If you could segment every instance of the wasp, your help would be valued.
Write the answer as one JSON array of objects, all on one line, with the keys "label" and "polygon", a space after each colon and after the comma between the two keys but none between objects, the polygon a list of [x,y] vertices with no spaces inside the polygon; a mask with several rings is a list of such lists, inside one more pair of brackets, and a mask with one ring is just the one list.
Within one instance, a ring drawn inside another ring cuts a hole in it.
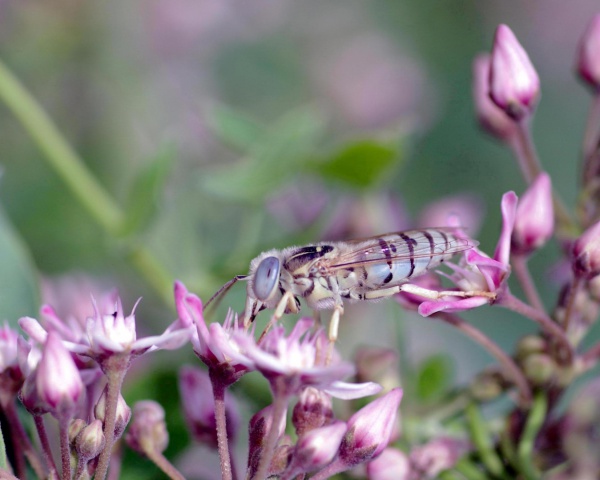
[{"label": "wasp", "polygon": [[375,301],[407,290],[427,298],[439,298],[444,295],[468,296],[468,292],[442,292],[424,289],[408,282],[448,260],[455,254],[466,251],[476,246],[477,242],[455,234],[456,228],[427,228],[386,234],[358,240],[331,242],[322,242],[300,247],[289,247],[281,250],[273,249],[262,253],[251,261],[249,274],[237,276],[227,283],[210,299],[209,303],[239,280],[247,280],[247,296],[243,318],[245,325],[249,325],[261,310],[268,309],[274,310],[273,317],[276,321],[287,313],[298,313],[301,307],[300,298],[314,311],[333,310],[329,330],[330,342],[337,340],[339,322],[346,301]]}]

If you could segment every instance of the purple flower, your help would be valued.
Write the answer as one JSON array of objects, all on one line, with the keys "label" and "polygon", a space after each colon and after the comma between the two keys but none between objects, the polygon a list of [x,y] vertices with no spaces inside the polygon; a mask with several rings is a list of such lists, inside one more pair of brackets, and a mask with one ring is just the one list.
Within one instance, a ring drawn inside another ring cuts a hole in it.
[{"label": "purple flower", "polygon": [[518,197],[512,192],[508,192],[503,196],[501,204],[503,223],[501,234],[492,259],[475,247],[465,253],[463,260],[460,265],[447,264],[454,271],[449,277],[460,290],[466,292],[481,292],[482,294],[464,298],[458,297],[445,297],[439,300],[421,302],[418,310],[421,315],[428,316],[441,311],[455,312],[472,309],[493,302],[506,286],[506,281],[510,273],[510,267],[509,263],[512,231],[514,227]]},{"label": "purple flower", "polygon": [[580,41],[577,57],[577,70],[582,79],[592,86],[596,90],[600,89],[600,14],[596,14],[589,24]]},{"label": "purple flower", "polygon": [[163,452],[166,448],[169,442],[169,438],[164,419],[164,410],[161,405],[154,401],[147,400],[138,402],[134,405],[133,418],[132,423],[125,437],[125,439],[129,447],[138,452],[146,455],[150,452]]},{"label": "purple flower", "polygon": [[237,316],[230,311],[222,325],[218,323],[207,325],[204,319],[202,303],[199,297],[190,293],[181,282],[175,282],[175,300],[178,317],[182,323],[194,325],[195,331],[191,338],[193,347],[196,354],[209,368],[218,372],[225,385],[230,385],[253,368],[253,362],[243,354],[235,336],[236,332],[244,332],[243,326],[238,322]]},{"label": "purple flower", "polygon": [[261,343],[257,345],[252,336],[246,333],[238,332],[235,336],[244,353],[253,363],[255,368],[260,371],[273,385],[284,386],[286,395],[298,394],[304,387],[311,386],[323,390],[335,397],[348,399],[360,397],[377,393],[382,388],[371,382],[359,385],[346,383],[339,380],[354,373],[354,368],[350,363],[333,360],[328,365],[324,353],[328,347],[326,337],[322,330],[311,334],[311,329],[314,325],[314,320],[310,318],[300,318],[290,333],[286,338],[283,327],[277,325],[266,335]]},{"label": "purple flower", "polygon": [[402,396],[401,388],[395,388],[383,396],[375,400],[355,413],[347,422],[348,429],[340,447],[339,460],[349,467],[368,461],[378,456],[388,445],[395,425],[399,406]]},{"label": "purple flower", "polygon": [[[506,140],[512,137],[515,133],[517,128],[514,120],[506,114],[504,110],[494,103],[490,97],[490,76],[491,56],[488,54],[480,54],[475,59],[473,63],[473,74],[472,91],[475,108],[476,117],[481,127],[491,135],[501,140]],[[429,225],[437,225],[435,222]]]},{"label": "purple flower", "polygon": [[72,414],[84,390],[84,386],[72,356],[63,345],[57,333],[51,332],[48,336],[43,348],[42,357],[39,363],[36,374],[36,386],[39,399],[46,404],[47,409],[55,416]]},{"label": "purple flower", "polygon": [[526,52],[520,44],[514,34],[508,26],[501,24],[496,31],[491,57],[490,76],[490,97],[498,107],[505,111],[508,116],[518,121],[532,114],[540,91],[540,83],[537,73]]},{"label": "purple flower", "polygon": [[520,200],[517,207],[514,228],[512,235],[512,249],[517,253],[524,254],[528,254],[545,244],[552,235],[554,230],[554,216],[551,181],[550,176],[546,173],[542,171],[532,183],[523,195]]},{"label": "purple flower", "polygon": [[403,452],[394,448],[386,448],[378,457],[367,464],[367,471],[369,480],[412,480],[410,463],[407,455]]},{"label": "purple flower", "polygon": [[42,315],[47,319],[47,328],[43,327],[37,320],[29,317],[24,317],[19,320],[19,325],[31,338],[40,343],[45,343],[49,330],[59,333],[63,339],[63,344],[69,351],[92,358],[102,365],[104,360],[114,354],[128,353],[135,357],[160,348],[169,349],[175,349],[180,347],[188,341],[193,332],[193,326],[179,319],[174,322],[161,335],[137,339],[135,324],[134,308],[130,315],[124,316],[121,299],[115,296],[115,303],[111,306],[100,308],[92,299],[95,315],[86,319],[85,332],[72,334],[76,331],[71,325],[61,321],[51,307],[44,305],[41,310]]}]

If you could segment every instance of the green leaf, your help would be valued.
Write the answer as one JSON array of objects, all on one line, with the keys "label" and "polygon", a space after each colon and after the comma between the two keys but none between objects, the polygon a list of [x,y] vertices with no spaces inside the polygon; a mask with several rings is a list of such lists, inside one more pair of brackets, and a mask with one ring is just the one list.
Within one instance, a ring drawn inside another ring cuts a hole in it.
[{"label": "green leaf", "polygon": [[175,154],[175,148],[171,145],[162,147],[152,160],[140,171],[134,180],[129,190],[129,194],[125,212],[125,217],[120,233],[124,237],[142,231],[150,222],[156,212],[158,204],[158,198],[162,191],[166,180],[170,171],[172,160]]},{"label": "green leaf", "polygon": [[309,157],[323,129],[323,122],[313,109],[304,108],[290,113],[284,117],[266,133],[261,141],[253,146],[247,156],[234,164],[219,168],[204,174],[200,181],[200,187],[208,193],[230,200],[246,202],[260,203],[269,195],[275,192],[281,185],[297,176],[298,172],[304,170]]},{"label": "green leaf", "polygon": [[416,377],[416,391],[418,398],[424,401],[434,401],[441,398],[452,383],[453,371],[451,359],[446,355],[435,355],[426,359],[421,365]]},{"label": "green leaf", "polygon": [[11,225],[3,210],[0,211],[0,321],[7,320],[12,327],[16,328],[18,319],[22,316],[36,316],[39,306],[39,293],[36,275],[29,252],[20,238]]},{"label": "green leaf", "polygon": [[224,106],[218,106],[213,109],[207,119],[208,124],[212,131],[222,142],[231,146],[245,153],[249,151],[251,147],[258,143],[265,134],[267,129],[257,121],[240,111]]},{"label": "green leaf", "polygon": [[361,140],[345,146],[329,158],[314,164],[314,169],[325,178],[343,182],[355,188],[367,188],[377,183],[400,160],[400,152],[398,147],[390,144],[383,143],[373,140]]}]

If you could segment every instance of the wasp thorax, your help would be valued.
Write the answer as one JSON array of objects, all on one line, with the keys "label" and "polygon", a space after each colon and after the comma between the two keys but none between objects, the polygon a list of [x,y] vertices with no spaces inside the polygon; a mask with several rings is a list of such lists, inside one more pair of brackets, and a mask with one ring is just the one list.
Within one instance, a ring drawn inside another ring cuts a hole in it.
[{"label": "wasp thorax", "polygon": [[272,256],[263,259],[260,263],[254,275],[253,282],[253,288],[256,298],[261,301],[265,301],[270,297],[278,283],[280,268],[280,263],[279,258]]}]

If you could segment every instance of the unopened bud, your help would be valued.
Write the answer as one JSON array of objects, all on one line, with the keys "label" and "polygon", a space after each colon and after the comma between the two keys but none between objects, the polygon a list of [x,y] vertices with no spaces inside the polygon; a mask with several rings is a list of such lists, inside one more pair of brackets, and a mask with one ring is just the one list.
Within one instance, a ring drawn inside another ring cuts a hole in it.
[{"label": "unopened bud", "polygon": [[521,338],[517,345],[516,350],[516,355],[517,359],[523,359],[527,357],[532,354],[542,353],[546,351],[547,346],[546,341],[541,337],[537,335],[526,335],[525,337]]},{"label": "unopened bud", "polygon": [[471,384],[469,388],[471,396],[477,401],[482,402],[487,402],[495,399],[504,392],[504,386],[505,382],[501,375],[496,371],[487,370],[477,375]]},{"label": "unopened bud", "polygon": [[[117,409],[115,423],[115,430],[114,434],[116,439],[120,438],[128,424],[131,418],[131,410],[120,393],[117,403]],[[105,421],[107,388],[106,386],[94,408],[94,414],[95,418],[103,422]]]},{"label": "unopened bud", "polygon": [[98,456],[104,447],[105,443],[105,437],[103,433],[103,427],[102,422],[98,420],[94,420],[90,424],[83,428],[77,437],[75,444],[76,450],[81,459],[89,460]]},{"label": "unopened bud", "polygon": [[494,103],[513,119],[517,121],[529,116],[533,113],[539,93],[540,87],[539,77],[527,54],[509,27],[501,24],[496,31],[491,58],[490,77],[490,96]]},{"label": "unopened bud", "polygon": [[600,222],[591,226],[574,242],[572,250],[572,264],[573,270],[576,276],[588,278],[594,277],[600,273]]},{"label": "unopened bud", "polygon": [[507,115],[504,110],[498,107],[490,98],[490,74],[491,56],[488,54],[480,54],[475,59],[473,63],[473,69],[472,91],[476,117],[481,127],[492,136],[502,140],[507,140],[513,136],[517,128],[514,120]]},{"label": "unopened bud", "polygon": [[300,435],[313,429],[318,428],[330,422],[333,417],[332,404],[330,395],[320,390],[310,387],[306,387],[302,392],[297,403],[294,407],[292,415],[292,422],[298,435]]},{"label": "unopened bud", "polygon": [[518,203],[512,237],[512,247],[515,253],[528,254],[545,244],[552,235],[554,230],[554,216],[551,181],[547,173],[541,172],[522,196]]},{"label": "unopened bud", "polygon": [[77,436],[81,431],[81,430],[87,426],[87,422],[82,419],[75,419],[70,422],[68,432],[68,436],[70,444],[73,444]]},{"label": "unopened bud", "polygon": [[522,360],[522,365],[525,376],[535,385],[543,385],[548,383],[554,378],[557,371],[557,366],[550,356],[543,354],[531,354]]},{"label": "unopened bud", "polygon": [[292,459],[291,465],[300,473],[311,472],[321,469],[331,462],[338,452],[339,447],[346,430],[346,423],[338,421],[332,424],[312,430],[304,435],[300,436],[296,445]]},{"label": "unopened bud", "polygon": [[407,455],[400,450],[393,448],[386,448],[378,457],[367,464],[367,471],[369,480],[409,480],[414,478],[409,459]]},{"label": "unopened bud", "polygon": [[592,19],[584,33],[581,39],[577,56],[577,70],[581,78],[596,90],[600,89],[600,14],[596,14]]},{"label": "unopened bud", "polygon": [[138,402],[134,405],[132,422],[125,437],[127,444],[138,453],[145,454],[152,451],[159,452],[163,452],[166,448],[168,444],[169,438],[164,419],[164,409],[156,402],[148,400]]}]

